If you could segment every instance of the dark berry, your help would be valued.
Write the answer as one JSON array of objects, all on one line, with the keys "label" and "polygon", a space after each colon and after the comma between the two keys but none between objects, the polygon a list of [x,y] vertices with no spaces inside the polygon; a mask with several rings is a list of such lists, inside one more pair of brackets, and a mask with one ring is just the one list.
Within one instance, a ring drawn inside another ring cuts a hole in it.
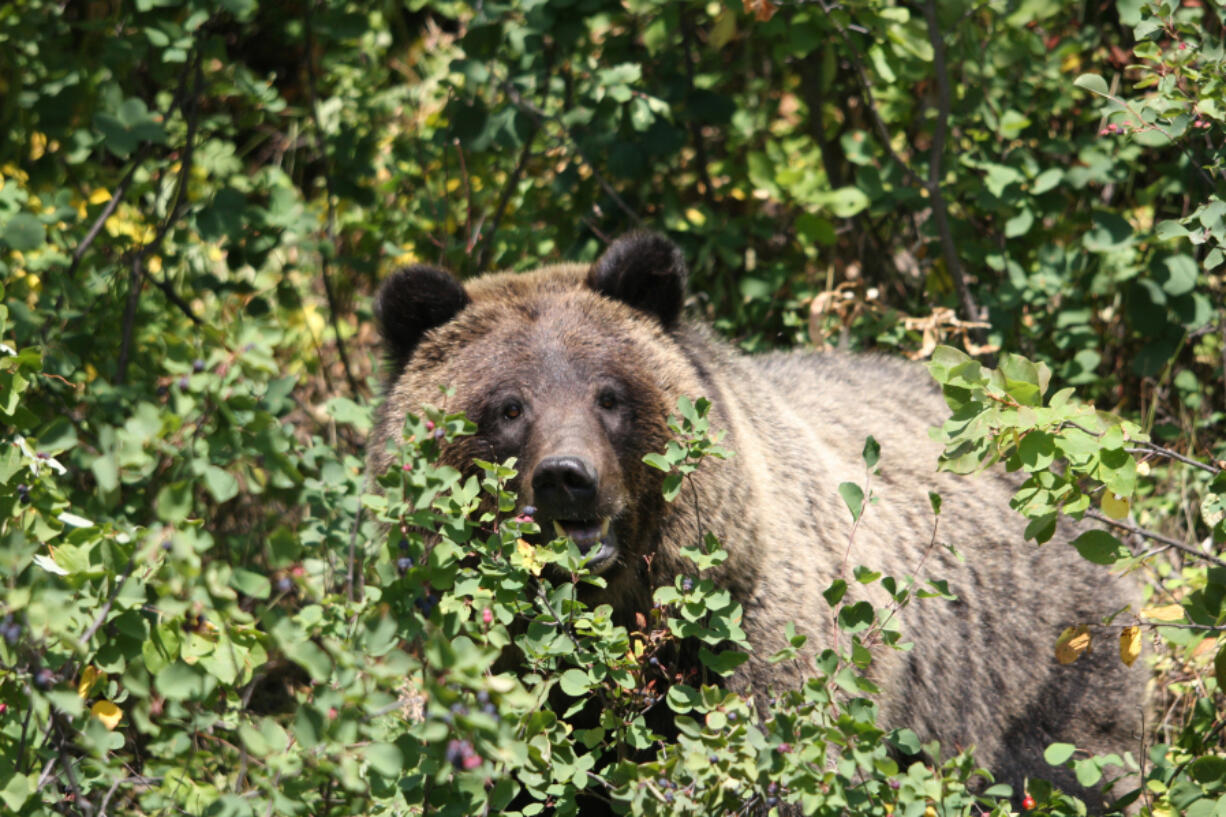
[{"label": "dark berry", "polygon": [[289,593],[293,588],[293,583],[291,579],[284,576],[278,579],[277,586],[279,593]]},{"label": "dark berry", "polygon": [[11,646],[16,644],[19,640],[21,635],[21,625],[14,622],[5,626],[0,630],[6,643]]},{"label": "dark berry", "polygon": [[29,487],[23,483],[17,486],[16,489],[17,494],[21,503],[28,504],[30,500]]},{"label": "dark berry", "polygon": [[412,557],[405,556],[397,559],[396,565],[399,572],[402,574],[406,572],[413,567],[414,563]]},{"label": "dark berry", "polygon": [[444,438],[445,434],[445,429],[440,427],[435,429],[433,433],[436,440],[440,440]]},{"label": "dark berry", "polygon": [[181,390],[186,390],[189,386],[189,381],[187,376],[182,376],[184,377],[179,378],[176,385]]},{"label": "dark berry", "polygon": [[765,804],[769,807],[773,807],[777,805],[779,801],[777,797],[773,796],[766,797]]},{"label": "dark berry", "polygon": [[738,718],[737,712],[727,712],[727,718],[729,722],[735,722]]},{"label": "dark berry", "polygon": [[660,665],[659,659],[655,656],[652,656],[649,660],[649,664],[654,667],[659,667]]},{"label": "dark berry", "polygon": [[687,593],[693,589],[693,581],[688,577],[682,578],[682,590]]},{"label": "dark berry", "polygon": [[523,515],[530,517],[534,517],[537,511],[537,507],[530,505],[526,505],[522,510]]},{"label": "dark berry", "polygon": [[205,362],[201,359],[194,359],[192,367],[194,372],[198,373],[203,371],[205,367]]},{"label": "dark berry", "polygon": [[482,690],[477,693],[476,697],[479,703],[485,704],[490,701],[490,697],[488,691]]},{"label": "dark berry", "polygon": [[409,541],[407,538],[403,538],[399,541],[398,546],[401,551],[407,551],[409,548]]},{"label": "dark berry", "polygon": [[56,680],[53,672],[47,668],[41,668],[35,674],[33,679],[35,686],[44,691],[50,689]]}]

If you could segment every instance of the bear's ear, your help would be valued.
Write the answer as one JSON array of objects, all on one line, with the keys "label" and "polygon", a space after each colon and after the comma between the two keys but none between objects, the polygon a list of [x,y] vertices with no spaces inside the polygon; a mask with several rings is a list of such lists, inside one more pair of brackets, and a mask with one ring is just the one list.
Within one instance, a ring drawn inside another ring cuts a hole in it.
[{"label": "bear's ear", "polygon": [[686,272],[685,263],[680,249],[665,237],[654,233],[638,232],[618,238],[590,268],[586,282],[593,290],[655,316],[665,328],[673,328],[679,320],[684,300]]},{"label": "bear's ear", "polygon": [[388,358],[395,373],[402,367],[427,331],[449,321],[470,303],[469,295],[449,273],[429,265],[415,265],[395,271],[380,287],[374,301],[374,314],[387,349]]}]

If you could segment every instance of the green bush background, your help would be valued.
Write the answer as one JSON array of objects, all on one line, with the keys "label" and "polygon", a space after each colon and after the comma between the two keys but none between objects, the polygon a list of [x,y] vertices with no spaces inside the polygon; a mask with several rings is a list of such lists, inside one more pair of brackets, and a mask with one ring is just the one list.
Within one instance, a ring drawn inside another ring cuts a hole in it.
[{"label": "green bush background", "polygon": [[[1226,59],[1221,2],[895,1],[719,4],[549,0],[512,4],[103,0],[75,3],[20,0],[0,7],[0,344],[0,799],[13,814],[455,814],[574,809],[580,791],[630,813],[746,813],[798,802],[810,813],[957,814],[1011,806],[965,792],[971,759],[899,769],[884,747],[916,748],[905,729],[880,738],[856,654],[828,656],[816,682],[778,702],[771,720],[754,720],[744,701],[687,678],[667,688],[653,651],[594,611],[566,606],[564,587],[525,596],[538,565],[515,545],[517,521],[463,518],[507,476],[491,464],[484,487],[432,467],[429,445],[415,447],[389,504],[366,497],[361,452],[380,378],[369,301],[377,280],[394,266],[422,260],[468,275],[557,259],[593,260],[612,237],[639,226],[669,233],[692,264],[690,310],[749,351],[804,344],[882,349],[923,359],[941,344],[959,344],[991,365],[1006,351],[1047,367],[1053,383],[1112,413],[1085,460],[1042,458],[1010,446],[1065,434],[1073,410],[992,417],[978,437],[951,441],[954,468],[1000,457],[1035,479],[1017,529],[1034,539],[1057,507],[1096,514],[1109,493],[1140,529],[1088,555],[1144,571],[1149,615],[1134,610],[1154,672],[1156,722],[1142,750],[1143,808],[1155,814],[1226,815],[1226,756],[1222,748],[1226,563],[1221,562],[1226,361]],[[697,570],[692,586],[672,588],[642,632],[663,644],[683,633],[723,645],[731,610]],[[558,644],[531,628],[534,675],[490,671],[514,617],[570,637]],[[618,718],[572,731],[541,703],[552,687],[599,697]],[[996,393],[1034,407],[1041,369],[1002,355]],[[993,409],[988,379],[942,350],[933,373]],[[384,537],[378,521],[407,515],[418,528],[441,528],[455,552],[429,551],[420,537]],[[684,727],[667,746],[642,716],[659,693]],[[1108,763],[1057,749],[1048,757],[1093,782]],[[1036,783],[1034,809],[1072,815],[1079,806]],[[701,416],[678,420],[692,444],[670,468],[702,448]],[[467,572],[467,554],[482,553],[503,572]],[[566,561],[564,543],[538,558]],[[459,418],[431,419],[458,434]]]}]

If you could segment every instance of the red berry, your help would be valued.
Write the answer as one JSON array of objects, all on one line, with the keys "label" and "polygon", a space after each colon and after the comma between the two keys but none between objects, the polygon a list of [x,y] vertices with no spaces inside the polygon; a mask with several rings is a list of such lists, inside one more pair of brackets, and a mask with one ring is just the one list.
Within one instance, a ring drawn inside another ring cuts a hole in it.
[{"label": "red berry", "polygon": [[8,708],[6,703],[0,702],[0,715],[5,714]]},{"label": "red berry", "polygon": [[1035,808],[1036,803],[1032,796],[1026,795],[1022,802],[1022,806],[1024,810],[1031,810]]},{"label": "red berry", "polygon": [[484,624],[488,626],[492,621],[492,612],[489,608],[485,608],[482,612],[482,619]]}]

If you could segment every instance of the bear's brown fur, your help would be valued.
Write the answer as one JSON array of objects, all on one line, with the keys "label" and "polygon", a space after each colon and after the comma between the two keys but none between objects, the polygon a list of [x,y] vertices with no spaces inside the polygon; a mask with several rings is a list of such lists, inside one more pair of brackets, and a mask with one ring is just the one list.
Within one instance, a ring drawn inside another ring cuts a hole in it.
[{"label": "bear's brown fur", "polygon": [[[753,694],[800,684],[812,662],[768,663],[792,621],[817,651],[834,642],[832,612],[821,593],[850,566],[863,565],[898,577],[911,574],[945,579],[958,600],[913,602],[901,615],[910,651],[879,650],[873,662],[885,726],[909,726],[948,750],[975,745],[977,760],[1019,791],[1025,776],[1043,777],[1080,792],[1072,777],[1043,763],[1043,749],[1060,740],[1094,752],[1138,752],[1143,681],[1140,665],[1128,670],[1109,649],[1094,650],[1067,667],[1054,662],[1052,645],[1065,626],[1093,622],[1136,601],[1133,584],[1083,560],[1061,540],[1037,548],[1020,540],[1021,520],[1008,508],[1013,482],[1000,474],[964,479],[935,471],[939,449],[926,432],[948,414],[938,390],[919,366],[887,357],[800,353],[744,356],[681,317],[685,271],[678,249],[660,236],[637,234],[620,239],[593,265],[553,265],[529,273],[484,275],[463,287],[437,268],[415,267],[396,273],[379,292],[375,308],[393,367],[370,447],[370,469],[381,474],[389,465],[386,442],[398,437],[406,412],[440,402],[440,384],[456,387],[447,407],[464,410],[480,429],[444,454],[455,464],[518,456],[520,502],[534,506],[546,531],[555,519],[592,555],[592,564],[609,582],[602,598],[624,616],[650,608],[652,589],[694,568],[678,554],[705,529],[716,535],[730,555],[715,578],[741,602],[752,653],[729,685]],[[661,473],[643,464],[643,454],[663,449],[670,435],[665,421],[681,395],[709,397],[713,427],[726,429],[732,460],[704,462],[692,480],[697,496],[668,505],[661,500]],[[864,480],[863,443],[870,433],[881,443],[881,459],[872,489],[879,500],[866,511],[849,548],[850,518],[836,486]],[[927,491],[943,497],[938,540],[954,545],[965,561],[930,543],[934,526]],[[883,598],[861,588],[876,605]]]}]

